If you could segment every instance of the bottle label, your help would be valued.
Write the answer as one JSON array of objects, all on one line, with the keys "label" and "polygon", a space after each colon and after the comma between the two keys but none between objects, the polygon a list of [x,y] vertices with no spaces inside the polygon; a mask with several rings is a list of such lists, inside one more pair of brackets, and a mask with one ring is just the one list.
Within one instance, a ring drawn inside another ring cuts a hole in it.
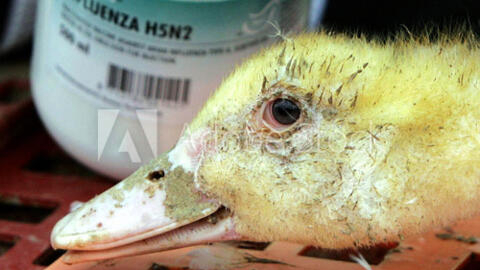
[{"label": "bottle label", "polygon": [[52,6],[52,21],[53,41],[49,43],[49,67],[67,85],[70,90],[113,107],[133,109],[154,108],[158,110],[162,121],[168,123],[182,123],[189,122],[212,92],[217,88],[221,81],[242,59],[263,47],[273,42],[276,31],[274,25],[285,33],[305,29],[308,20],[309,0],[266,0],[246,1],[242,0],[218,1],[88,0],[57,0]]}]

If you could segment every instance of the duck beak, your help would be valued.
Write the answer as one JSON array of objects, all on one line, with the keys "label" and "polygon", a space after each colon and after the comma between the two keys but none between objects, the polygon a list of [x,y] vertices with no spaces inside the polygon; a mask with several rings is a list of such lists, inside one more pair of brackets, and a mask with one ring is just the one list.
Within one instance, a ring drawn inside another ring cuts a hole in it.
[{"label": "duck beak", "polygon": [[70,250],[64,258],[65,262],[72,263],[142,254],[205,243],[239,238],[234,232],[233,219],[228,209],[223,208],[218,201],[209,198],[195,187],[194,174],[187,171],[181,166],[172,161],[172,156],[189,156],[178,154],[186,147],[177,147],[172,150],[175,154],[164,154],[110,189],[86,203],[81,207],[63,218],[55,226],[51,235],[51,243],[54,248]]}]

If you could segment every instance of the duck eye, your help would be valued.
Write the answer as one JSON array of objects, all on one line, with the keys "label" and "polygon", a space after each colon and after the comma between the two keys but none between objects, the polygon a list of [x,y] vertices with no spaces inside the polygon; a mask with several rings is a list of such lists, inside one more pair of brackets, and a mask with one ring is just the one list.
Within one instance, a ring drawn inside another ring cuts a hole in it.
[{"label": "duck eye", "polygon": [[288,99],[283,98],[279,98],[274,100],[271,107],[271,112],[274,119],[279,123],[283,125],[290,125],[294,123],[299,119],[301,111],[296,103]]},{"label": "duck eye", "polygon": [[290,99],[286,98],[277,98],[269,101],[265,103],[262,107],[261,117],[263,118],[263,124],[270,128],[273,131],[278,132],[282,132],[288,129],[301,118],[302,113],[300,108],[296,102]]}]

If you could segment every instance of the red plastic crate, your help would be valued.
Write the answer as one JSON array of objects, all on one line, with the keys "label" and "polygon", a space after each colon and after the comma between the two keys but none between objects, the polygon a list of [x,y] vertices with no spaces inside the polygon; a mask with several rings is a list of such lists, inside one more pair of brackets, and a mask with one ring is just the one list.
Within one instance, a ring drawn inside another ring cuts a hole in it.
[{"label": "red plastic crate", "polygon": [[0,270],[36,270],[44,269],[48,262],[55,254],[50,248],[49,242],[50,232],[56,222],[69,211],[71,202],[77,200],[84,201],[110,187],[113,183],[97,176],[87,177],[74,175],[81,171],[86,171],[65,155],[42,129],[28,93],[28,82],[11,80],[0,84],[0,148],[0,204]]}]

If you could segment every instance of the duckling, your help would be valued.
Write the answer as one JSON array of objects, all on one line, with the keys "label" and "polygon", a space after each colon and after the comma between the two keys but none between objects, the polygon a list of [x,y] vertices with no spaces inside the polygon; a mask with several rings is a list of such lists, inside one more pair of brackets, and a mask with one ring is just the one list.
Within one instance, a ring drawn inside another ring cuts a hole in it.
[{"label": "duckling", "polygon": [[412,38],[399,38],[395,41],[381,42],[327,33],[305,34],[284,41],[259,53],[240,66],[225,80],[188,127],[172,150],[161,155],[106,192],[96,197],[58,222],[52,232],[51,240],[53,247],[71,250],[63,260],[71,263],[140,254],[210,242],[240,239],[254,241],[287,241],[336,249],[392,241],[477,214],[480,204],[480,51],[473,38],[441,37],[434,43]]}]

